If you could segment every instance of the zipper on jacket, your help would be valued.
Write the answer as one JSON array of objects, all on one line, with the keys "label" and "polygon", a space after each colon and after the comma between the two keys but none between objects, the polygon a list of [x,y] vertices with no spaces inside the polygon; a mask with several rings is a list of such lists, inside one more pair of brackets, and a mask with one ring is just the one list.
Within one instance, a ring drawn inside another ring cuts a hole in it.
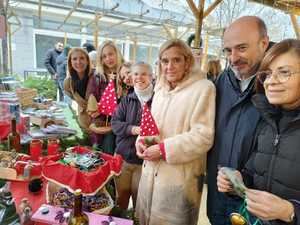
[{"label": "zipper on jacket", "polygon": [[267,180],[267,191],[271,191],[271,180],[273,173],[274,168],[275,160],[277,156],[278,150],[278,143],[279,145],[281,135],[278,133],[277,132],[275,138],[273,142],[273,147],[274,145],[275,150],[274,154],[272,156],[269,168],[269,172],[270,170]]},{"label": "zipper on jacket", "polygon": [[275,147],[278,145],[280,138],[280,134],[276,134],[273,144]]}]

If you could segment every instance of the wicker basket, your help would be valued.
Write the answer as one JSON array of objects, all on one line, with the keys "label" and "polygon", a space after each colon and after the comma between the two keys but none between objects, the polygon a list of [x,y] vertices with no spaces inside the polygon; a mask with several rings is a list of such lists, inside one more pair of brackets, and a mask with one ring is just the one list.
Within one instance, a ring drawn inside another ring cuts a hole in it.
[{"label": "wicker basket", "polygon": [[20,88],[16,90],[16,92],[17,96],[22,107],[26,107],[34,105],[33,104],[33,100],[37,95],[37,91],[36,89],[24,88]]}]

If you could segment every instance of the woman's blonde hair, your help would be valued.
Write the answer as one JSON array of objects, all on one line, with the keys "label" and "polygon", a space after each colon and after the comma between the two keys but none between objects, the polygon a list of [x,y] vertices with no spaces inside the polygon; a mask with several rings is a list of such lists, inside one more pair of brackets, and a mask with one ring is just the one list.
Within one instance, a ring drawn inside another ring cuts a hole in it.
[{"label": "woman's blonde hair", "polygon": [[[183,41],[179,39],[171,39],[162,44],[162,45],[159,50],[159,60],[161,60],[163,53],[167,50],[173,47],[176,47],[180,49],[181,53],[184,57],[185,58],[185,62],[189,64],[189,67],[187,71],[186,70],[186,74],[189,74],[194,66],[195,65],[195,61],[191,50],[189,46]],[[158,81],[163,80],[165,79],[162,76],[162,72],[161,63],[159,63],[158,76]]]},{"label": "woman's blonde hair", "polygon": [[68,75],[72,77],[73,76],[77,73],[72,66],[71,61],[72,54],[74,54],[76,52],[81,52],[86,57],[88,64],[86,69],[86,73],[84,74],[91,75],[91,62],[88,54],[86,50],[82,48],[78,47],[73,47],[75,48],[71,48],[71,50],[69,52],[67,61],[68,69],[67,67]]},{"label": "woman's blonde hair", "polygon": [[113,48],[115,50],[117,57],[117,64],[115,70],[115,72],[118,72],[124,61],[123,57],[121,53],[115,44],[111,41],[105,41],[98,47],[97,52],[96,68],[96,72],[103,75],[107,78],[108,68],[104,65],[102,58],[103,51],[105,47],[109,46]]},{"label": "woman's blonde hair", "polygon": [[215,80],[219,74],[220,74],[222,69],[221,65],[220,60],[209,60],[209,61],[207,65],[207,76],[213,76],[211,77]]}]

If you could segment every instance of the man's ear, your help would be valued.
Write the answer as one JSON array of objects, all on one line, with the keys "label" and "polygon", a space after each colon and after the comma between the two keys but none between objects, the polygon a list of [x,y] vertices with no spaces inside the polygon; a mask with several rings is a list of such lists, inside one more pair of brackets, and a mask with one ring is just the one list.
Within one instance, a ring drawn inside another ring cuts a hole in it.
[{"label": "man's ear", "polygon": [[266,51],[269,45],[269,36],[264,36],[266,37],[263,37],[261,41],[262,45],[262,46],[264,49]]}]

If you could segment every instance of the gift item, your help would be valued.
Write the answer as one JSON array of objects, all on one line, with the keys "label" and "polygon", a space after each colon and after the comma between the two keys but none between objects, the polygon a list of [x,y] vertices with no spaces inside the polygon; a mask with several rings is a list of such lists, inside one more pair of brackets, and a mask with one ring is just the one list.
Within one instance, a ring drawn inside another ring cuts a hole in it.
[{"label": "gift item", "polygon": [[0,189],[0,216],[1,214],[0,220],[0,224],[19,225],[20,223],[19,215],[17,214],[14,199],[13,200],[12,195],[9,191],[1,189]]},{"label": "gift item", "polygon": [[53,138],[49,138],[47,144],[47,149],[48,155],[54,155],[59,153],[59,139]]},{"label": "gift item", "polygon": [[[59,221],[58,221],[54,219],[59,211],[62,211],[64,215],[64,209],[57,207],[56,207],[49,205],[42,205],[34,214],[32,217],[32,220],[38,222],[49,224],[60,225]],[[87,213],[89,212],[85,213],[88,215],[89,219],[89,225],[102,225],[102,221],[107,221],[109,220],[109,216],[94,214],[96,213]],[[133,221],[128,219],[124,219],[115,217],[112,217],[114,223],[118,225],[133,225]],[[41,212],[44,207],[46,207],[49,209],[49,213],[45,214],[41,214],[43,213]]]},{"label": "gift item", "polygon": [[[120,174],[122,165],[122,157],[119,155],[112,156],[104,153],[98,152],[99,156],[104,160],[104,163],[96,168],[90,171],[82,171],[78,168],[61,162],[62,156],[58,155],[54,156],[50,159],[46,157],[43,163],[43,174],[46,179],[66,188],[71,192],[73,192],[77,189],[81,189],[84,196],[86,194],[90,195],[95,194],[105,185],[107,181],[115,175]],[[94,152],[87,148],[80,146],[76,146],[66,150],[67,152],[71,151],[72,154],[90,154]],[[83,163],[86,163],[83,157]]]},{"label": "gift item", "polygon": [[37,139],[33,139],[30,144],[30,156],[31,156],[33,160],[38,161],[38,159],[41,155],[42,151],[42,142],[43,144],[42,140]]},{"label": "gift item", "polygon": [[154,119],[149,108],[147,104],[145,103],[143,107],[143,111],[142,116],[140,128],[141,128],[141,132],[140,136],[144,138],[142,139],[145,145],[149,147],[150,146],[159,143],[159,131],[156,124]]},{"label": "gift item", "polygon": [[32,211],[32,207],[31,207],[27,198],[23,198],[20,203],[19,208],[21,224],[27,224],[25,225],[33,224],[32,220],[31,222]]},{"label": "gift item", "polygon": [[71,166],[77,168],[82,171],[90,171],[99,167],[100,166],[102,166],[105,162],[103,158],[101,158],[101,153],[99,152],[90,152],[81,154],[75,153],[71,151],[66,151],[63,156],[63,157],[59,162],[63,163],[63,164]]},{"label": "gift item", "polygon": [[33,104],[33,100],[37,95],[37,90],[35,89],[23,88],[19,88],[15,90],[20,103],[22,107],[26,107],[34,105]]},{"label": "gift item", "polygon": [[36,178],[40,178],[42,169],[41,167],[41,163],[31,161],[30,158],[24,158],[21,160],[19,160],[15,162],[14,168],[16,171],[17,179],[20,180],[32,180]]},{"label": "gift item", "polygon": [[[104,187],[103,189],[99,191],[94,195],[87,195],[83,196],[82,206],[84,211],[91,212],[93,212],[101,214],[108,214],[113,207],[114,205],[113,201],[108,192],[107,192]],[[57,206],[65,208],[72,209],[74,206],[74,194],[69,191],[65,188],[59,186],[54,183],[50,182],[48,184],[48,192],[52,194],[49,196],[48,201],[51,205]]]},{"label": "gift item", "polygon": [[101,114],[109,116],[112,116],[117,106],[117,99],[116,95],[115,88],[114,80],[111,80],[108,85],[105,89],[98,104],[98,110]]}]

